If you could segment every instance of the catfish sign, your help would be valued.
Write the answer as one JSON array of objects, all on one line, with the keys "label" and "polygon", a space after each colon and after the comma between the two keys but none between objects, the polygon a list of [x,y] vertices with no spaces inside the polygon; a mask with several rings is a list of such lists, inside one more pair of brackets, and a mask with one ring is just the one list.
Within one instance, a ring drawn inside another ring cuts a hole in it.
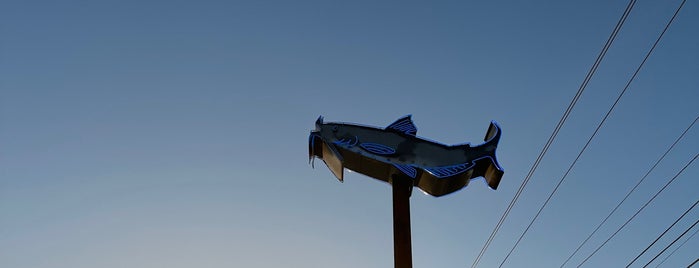
[{"label": "catfish sign", "polygon": [[387,182],[394,175],[409,177],[413,184],[432,196],[442,196],[456,191],[466,186],[472,178],[483,177],[490,189],[496,189],[504,173],[496,158],[496,150],[501,134],[500,127],[492,121],[485,135],[484,143],[474,146],[468,143],[455,145],[447,145],[417,137],[417,129],[408,115],[383,128],[336,122],[324,123],[321,115],[315,123],[315,130],[310,132],[309,143],[309,162],[317,157],[321,159],[339,180],[343,182],[343,172],[344,168]]}]

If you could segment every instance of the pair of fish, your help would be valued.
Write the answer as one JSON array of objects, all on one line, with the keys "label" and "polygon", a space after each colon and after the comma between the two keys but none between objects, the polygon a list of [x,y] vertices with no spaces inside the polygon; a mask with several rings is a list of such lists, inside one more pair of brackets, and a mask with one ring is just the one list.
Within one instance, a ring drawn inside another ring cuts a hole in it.
[{"label": "pair of fish", "polygon": [[447,145],[427,140],[416,136],[417,130],[409,115],[399,119],[385,128],[380,128],[347,123],[324,123],[322,116],[316,120],[316,129],[309,135],[309,162],[317,157],[323,160],[330,170],[342,182],[344,168],[387,182],[394,176],[403,176],[412,179],[413,185],[434,196],[442,196],[464,188],[472,178],[483,177],[490,189],[496,189],[504,172],[496,158],[495,151],[501,136],[500,127],[492,121],[485,137],[485,143],[473,147],[469,144]]}]

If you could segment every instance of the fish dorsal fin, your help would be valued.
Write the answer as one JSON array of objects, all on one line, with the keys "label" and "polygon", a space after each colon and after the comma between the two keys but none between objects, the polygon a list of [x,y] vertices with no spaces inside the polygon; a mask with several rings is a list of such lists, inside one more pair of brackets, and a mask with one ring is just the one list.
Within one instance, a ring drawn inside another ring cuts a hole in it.
[{"label": "fish dorsal fin", "polygon": [[389,129],[397,131],[403,133],[415,136],[417,132],[417,129],[411,119],[411,115],[407,115],[397,120],[393,123],[389,125],[386,129]]}]

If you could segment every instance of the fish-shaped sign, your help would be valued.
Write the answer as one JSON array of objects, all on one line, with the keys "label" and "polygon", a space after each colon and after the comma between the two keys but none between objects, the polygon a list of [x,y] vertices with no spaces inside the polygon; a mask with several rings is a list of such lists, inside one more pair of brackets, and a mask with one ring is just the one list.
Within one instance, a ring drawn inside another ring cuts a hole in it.
[{"label": "fish-shaped sign", "polygon": [[384,181],[388,182],[393,175],[406,176],[413,180],[413,184],[432,196],[442,196],[458,190],[466,186],[471,178],[484,177],[487,184],[491,189],[496,189],[504,172],[497,160],[495,153],[502,132],[496,122],[491,122],[482,145],[472,146],[468,143],[456,145],[447,145],[417,137],[417,129],[411,119],[411,115],[399,119],[385,128],[380,128],[347,123],[324,123],[321,115],[316,122],[316,129],[309,134],[309,161],[316,157],[322,159],[335,176],[342,182],[344,168]]}]

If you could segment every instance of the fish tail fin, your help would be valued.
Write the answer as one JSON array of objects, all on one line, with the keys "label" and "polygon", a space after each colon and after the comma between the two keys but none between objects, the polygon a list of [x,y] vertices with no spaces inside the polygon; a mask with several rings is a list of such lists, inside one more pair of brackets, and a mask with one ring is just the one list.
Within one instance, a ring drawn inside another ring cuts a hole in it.
[{"label": "fish tail fin", "polygon": [[482,176],[484,177],[486,182],[491,189],[496,190],[504,173],[504,172],[499,166],[496,159],[494,158],[490,158],[494,161],[486,168],[485,174]]},{"label": "fish tail fin", "polygon": [[501,131],[499,126],[496,121],[491,121],[491,122],[485,136],[484,141],[487,143],[493,143],[493,145],[497,145],[501,136]]},{"label": "fish tail fin", "polygon": [[504,171],[498,162],[496,155],[496,149],[500,139],[501,135],[501,130],[499,126],[495,121],[491,121],[490,125],[487,131],[484,139],[486,148],[492,148],[489,152],[488,157],[490,158],[491,162],[486,169],[483,175],[489,187],[495,190],[498,186],[501,179],[504,173]]}]

